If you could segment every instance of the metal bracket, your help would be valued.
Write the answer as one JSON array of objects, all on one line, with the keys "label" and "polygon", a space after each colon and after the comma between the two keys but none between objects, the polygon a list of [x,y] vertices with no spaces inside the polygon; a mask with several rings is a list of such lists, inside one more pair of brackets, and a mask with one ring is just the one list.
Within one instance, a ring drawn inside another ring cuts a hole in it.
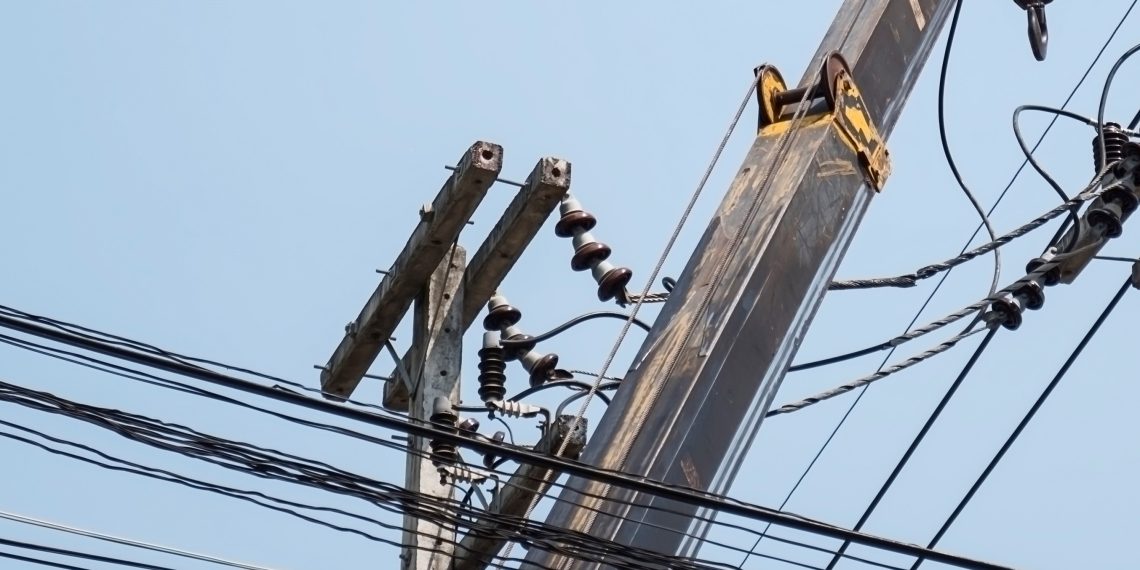
[{"label": "metal bracket", "polygon": [[803,115],[804,119],[829,120],[856,154],[868,185],[880,192],[891,172],[889,152],[872,119],[846,62],[840,54],[832,53],[827,57],[818,82],[813,85],[789,90],[776,68],[767,64],[756,68],[758,101],[760,109],[758,121],[758,135],[778,134],[788,128],[788,123],[801,103],[809,107]]}]

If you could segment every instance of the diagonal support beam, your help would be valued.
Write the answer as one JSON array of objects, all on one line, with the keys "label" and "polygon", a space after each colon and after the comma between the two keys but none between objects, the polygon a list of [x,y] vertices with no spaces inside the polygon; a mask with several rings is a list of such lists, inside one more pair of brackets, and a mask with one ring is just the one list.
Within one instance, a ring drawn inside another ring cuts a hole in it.
[{"label": "diagonal support beam", "polygon": [[457,169],[447,180],[432,203],[421,211],[421,220],[405,246],[355,320],[346,326],[346,334],[321,372],[321,387],[327,398],[345,399],[350,396],[377,357],[416,297],[423,289],[432,273],[444,258],[501,170],[503,150],[499,145],[480,141],[472,145],[459,160]]},{"label": "diagonal support beam", "polygon": [[[471,326],[482,309],[564,196],[569,190],[571,178],[571,164],[565,160],[547,157],[539,160],[525,182],[485,240],[473,256],[466,273],[461,321],[463,332]],[[405,411],[408,405],[408,388],[402,381],[385,383],[383,404],[390,409]],[[401,360],[405,364],[410,362],[414,352],[410,349]],[[401,378],[400,374],[392,373],[391,378]]]}]

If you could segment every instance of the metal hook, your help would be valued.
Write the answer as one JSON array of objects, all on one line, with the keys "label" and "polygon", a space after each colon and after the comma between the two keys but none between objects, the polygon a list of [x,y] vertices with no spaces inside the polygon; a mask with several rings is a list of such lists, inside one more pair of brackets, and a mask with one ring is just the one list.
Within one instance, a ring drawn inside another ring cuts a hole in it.
[{"label": "metal hook", "polygon": [[1044,7],[1053,0],[1014,0],[1027,14],[1029,41],[1036,61],[1044,61],[1046,57],[1048,40],[1048,27]]}]

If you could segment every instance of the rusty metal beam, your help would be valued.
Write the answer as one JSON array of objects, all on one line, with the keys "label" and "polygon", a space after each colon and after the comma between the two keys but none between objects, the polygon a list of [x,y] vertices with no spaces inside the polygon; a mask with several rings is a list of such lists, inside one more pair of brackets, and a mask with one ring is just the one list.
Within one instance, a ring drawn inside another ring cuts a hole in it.
[{"label": "rusty metal beam", "polygon": [[[462,330],[466,331],[471,326],[482,309],[535,236],[570,187],[572,165],[564,159],[548,157],[539,160],[528,177],[488,236],[473,256],[466,272],[464,300],[461,316]],[[385,383],[383,404],[390,409],[404,411],[408,408],[408,387],[399,381]],[[409,350],[401,360],[408,365],[414,361],[414,350]],[[396,378],[402,376],[394,372],[389,377]]]},{"label": "rusty metal beam", "polygon": [[345,399],[350,396],[376,358],[417,295],[423,290],[430,276],[446,255],[502,168],[502,146],[480,141],[472,145],[460,159],[457,169],[447,180],[432,203],[421,210],[421,220],[409,240],[359,314],[346,328],[345,336],[335,350],[321,373],[321,387],[327,398]]},{"label": "rusty metal beam", "polygon": [[[716,493],[727,493],[792,358],[874,193],[864,185],[856,155],[829,122],[808,122],[786,141],[786,152],[780,152],[783,138],[773,133],[758,137],[668,300],[583,455],[583,463]],[[953,0],[846,0],[800,85],[814,84],[823,55],[837,50],[847,59],[869,115],[884,138],[890,133],[951,8]],[[551,524],[637,547],[690,556],[696,553],[710,525],[693,517],[714,515],[676,501],[618,489],[573,476],[547,519]],[[564,567],[560,556],[532,550],[522,568]],[[752,203],[758,204],[751,219],[748,215]],[[608,501],[591,497],[607,493]]]}]

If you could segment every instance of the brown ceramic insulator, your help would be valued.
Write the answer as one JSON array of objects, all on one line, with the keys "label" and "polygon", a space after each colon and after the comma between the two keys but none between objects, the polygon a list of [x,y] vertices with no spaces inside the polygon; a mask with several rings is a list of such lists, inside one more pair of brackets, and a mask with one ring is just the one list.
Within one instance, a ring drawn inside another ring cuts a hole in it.
[{"label": "brown ceramic insulator", "polygon": [[611,248],[603,243],[595,241],[589,241],[577,247],[571,261],[571,268],[575,271],[584,271],[606,260],[611,255]]},{"label": "brown ceramic insulator", "polygon": [[536,352],[529,352],[523,357],[522,362],[525,369],[530,373],[529,382],[532,387],[543,385],[549,380],[558,363],[559,359],[558,355],[553,353],[544,355]]},{"label": "brown ceramic insulator", "polygon": [[632,278],[632,270],[622,267],[614,267],[611,265],[603,270],[595,272],[595,277],[598,283],[598,297],[600,301],[608,301],[624,294],[625,290]]},{"label": "brown ceramic insulator", "polygon": [[521,311],[508,304],[505,303],[492,307],[483,321],[484,328],[488,331],[498,331],[517,324],[521,319]]},{"label": "brown ceramic insulator", "polygon": [[565,238],[573,237],[577,232],[587,232],[591,230],[596,226],[597,220],[592,214],[581,210],[564,213],[555,225],[555,232],[557,236]]}]

